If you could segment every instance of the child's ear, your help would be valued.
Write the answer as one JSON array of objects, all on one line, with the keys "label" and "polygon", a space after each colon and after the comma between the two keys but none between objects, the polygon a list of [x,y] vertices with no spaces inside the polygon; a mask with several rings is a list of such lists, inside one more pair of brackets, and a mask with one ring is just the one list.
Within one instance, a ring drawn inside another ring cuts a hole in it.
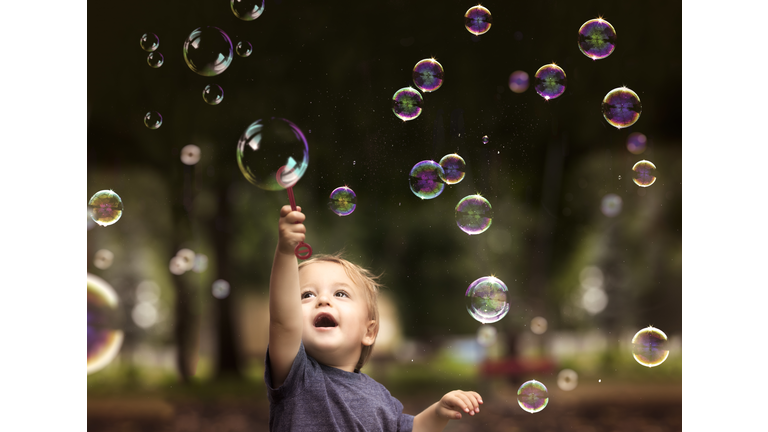
[{"label": "child's ear", "polygon": [[376,320],[370,320],[367,326],[366,333],[363,338],[362,343],[366,346],[371,346],[375,341],[378,331],[378,326]]}]

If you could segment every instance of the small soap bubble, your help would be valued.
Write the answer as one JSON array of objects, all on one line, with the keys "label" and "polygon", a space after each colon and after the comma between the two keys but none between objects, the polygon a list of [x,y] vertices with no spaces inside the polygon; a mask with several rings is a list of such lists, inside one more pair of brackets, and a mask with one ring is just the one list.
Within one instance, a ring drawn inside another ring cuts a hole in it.
[{"label": "small soap bubble", "polygon": [[163,121],[162,117],[159,112],[153,111],[149,111],[144,117],[144,123],[146,127],[153,130],[157,129],[161,126]]},{"label": "small soap bubble", "polygon": [[164,61],[164,58],[162,54],[158,52],[153,52],[148,55],[147,59],[147,63],[153,68],[157,68],[161,67]]},{"label": "small soap bubble", "polygon": [[607,58],[614,50],[616,42],[616,32],[612,25],[601,18],[586,21],[580,28],[578,32],[578,46],[582,53],[594,60]]},{"label": "small soap bubble", "polygon": [[213,282],[212,287],[212,294],[215,298],[219,299],[223,299],[229,296],[230,290],[230,284],[224,280],[220,279]]},{"label": "small soap bubble", "polygon": [[410,187],[413,193],[418,197],[422,199],[432,199],[440,195],[444,191],[445,184],[441,179],[446,176],[443,168],[437,162],[430,160],[424,160],[414,165],[411,170],[409,176]]},{"label": "small soap bubble", "polygon": [[496,343],[497,339],[497,330],[495,327],[487,325],[483,325],[478,329],[477,336],[477,343],[484,347],[489,347]]},{"label": "small soap bubble", "polygon": [[636,155],[643,153],[646,149],[647,139],[645,135],[638,132],[636,132],[629,135],[627,139],[627,149],[632,153]]},{"label": "small soap bubble", "polygon": [[177,275],[181,275],[185,273],[187,268],[186,261],[185,263],[184,259],[178,256],[174,256],[169,263],[169,269],[172,274]]},{"label": "small soap bubble", "polygon": [[109,268],[113,262],[114,254],[110,251],[106,249],[100,249],[95,253],[94,258],[94,266],[102,270]]},{"label": "small soap bubble", "polygon": [[351,214],[356,208],[356,195],[353,190],[345,186],[341,186],[333,190],[330,195],[328,205],[331,210],[332,211],[339,216],[346,216]]},{"label": "small soap bubble", "polygon": [[522,93],[526,91],[529,86],[529,76],[526,72],[522,71],[515,71],[510,75],[509,80],[509,87],[513,92],[518,93]]},{"label": "small soap bubble", "polygon": [[478,5],[470,8],[465,14],[465,26],[468,31],[476,36],[486,33],[490,28],[492,24],[492,17],[490,11],[482,6]]},{"label": "small soap bubble", "polygon": [[215,84],[206,85],[202,94],[203,96],[203,100],[210,105],[218,105],[223,99],[223,89],[219,85]]},{"label": "small soap bubble", "polygon": [[122,344],[124,333],[119,328],[118,297],[115,291],[105,280],[87,273],[87,373],[91,374],[107,366],[115,357],[118,353]]},{"label": "small soap bubble", "polygon": [[488,144],[489,140],[489,138],[486,134],[485,136],[483,136],[481,140],[483,144]]},{"label": "small soap bubble", "polygon": [[263,14],[265,7],[265,0],[230,0],[231,9],[237,18],[246,21],[251,21],[256,19]]},{"label": "small soap bubble", "polygon": [[115,223],[121,218],[123,210],[123,204],[120,196],[111,190],[102,190],[93,195],[88,204],[89,213],[94,222],[101,226],[109,226]]},{"label": "small soap bubble", "polygon": [[181,262],[184,267],[184,271],[192,270],[194,264],[195,252],[187,248],[183,248],[177,252],[176,257],[180,258]]},{"label": "small soap bubble", "polygon": [[260,119],[250,124],[239,139],[237,147],[237,159],[239,168],[247,180],[261,189],[274,191],[291,187],[303,176],[307,169],[309,160],[307,140],[299,127],[290,121],[282,118],[273,117],[268,119]]},{"label": "small soap bubble", "polygon": [[562,95],[565,90],[567,82],[566,76],[564,70],[555,64],[551,64],[545,65],[538,69],[534,77],[534,88],[538,94],[547,100],[554,99]]},{"label": "small soap bubble", "polygon": [[535,380],[531,380],[524,383],[519,389],[517,395],[518,402],[521,408],[526,411],[532,413],[536,413],[541,411],[548,405],[548,391],[545,385]]},{"label": "small soap bubble", "polygon": [[158,312],[156,308],[153,304],[146,302],[140,302],[134,306],[131,316],[135,324],[139,327],[146,329],[156,324],[158,317]]},{"label": "small soap bubble", "polygon": [[468,288],[465,294],[465,299],[466,309],[473,318],[479,322],[485,324],[496,322],[500,320],[508,313],[510,306],[507,299],[508,291],[507,286],[500,280],[492,276],[486,276],[475,280]]},{"label": "small soap bubble", "polygon": [[443,170],[443,175],[441,178],[446,184],[450,185],[458,183],[464,179],[466,170],[466,164],[463,158],[456,153],[444,156],[439,163]]},{"label": "small soap bubble", "polygon": [[194,165],[198,163],[201,157],[201,151],[199,147],[193,144],[189,144],[182,148],[181,153],[181,161],[186,165]]},{"label": "small soap bubble", "polygon": [[491,205],[484,197],[476,194],[467,196],[460,200],[455,209],[455,218],[457,225],[461,230],[470,235],[476,235],[484,232],[492,225],[493,211]]},{"label": "small soap bubble", "polygon": [[656,166],[652,162],[645,160],[641,160],[634,165],[632,169],[633,173],[633,180],[635,184],[641,187],[648,187],[655,183],[656,179]]},{"label": "small soap bubble", "polygon": [[444,74],[444,69],[440,63],[433,59],[425,59],[418,62],[413,69],[412,77],[415,84],[422,92],[431,92],[440,88],[443,82]]},{"label": "small soap bubble", "polygon": [[606,95],[602,103],[602,112],[606,121],[613,126],[619,129],[631,126],[638,120],[642,111],[642,106],[638,96],[635,92],[628,88],[624,87],[620,87],[612,90]]},{"label": "small soap bubble", "polygon": [[656,328],[650,326],[637,332],[632,339],[632,348],[633,356],[637,362],[644,366],[651,367],[659,366],[666,360],[669,355],[669,348],[667,336],[664,332]]},{"label": "small soap bubble", "polygon": [[407,121],[415,119],[421,114],[423,101],[421,94],[415,89],[411,87],[406,87],[399,90],[393,95],[392,104],[392,109],[394,114],[403,121]]},{"label": "small soap bubble", "polygon": [[574,371],[570,369],[563,369],[558,375],[558,379],[557,383],[559,388],[564,391],[570,391],[576,388],[578,384],[578,374]]},{"label": "small soap bubble", "polygon": [[204,26],[196,29],[192,31],[185,41],[183,47],[183,53],[185,61],[191,70],[200,75],[205,76],[212,76],[219,75],[227,69],[232,61],[233,57],[233,48],[231,40],[226,33],[217,27],[209,26]]},{"label": "small soap bubble", "polygon": [[159,39],[156,34],[150,33],[146,33],[141,37],[140,41],[140,45],[142,49],[148,52],[155,51],[159,46]]},{"label": "small soap bubble", "polygon": [[531,322],[530,327],[531,331],[535,334],[539,335],[545,333],[547,329],[548,324],[546,319],[542,317],[534,317]]},{"label": "small soap bubble", "polygon": [[605,195],[602,199],[601,204],[601,211],[605,216],[610,217],[614,217],[621,213],[622,207],[622,201],[621,197],[612,193],[610,193]]},{"label": "small soap bubble", "polygon": [[239,41],[236,47],[236,53],[241,57],[245,58],[249,56],[252,52],[252,45],[247,41]]},{"label": "small soap bubble", "polygon": [[208,258],[206,255],[202,254],[196,254],[195,259],[194,265],[192,270],[196,273],[201,273],[205,271],[207,269],[208,265]]}]

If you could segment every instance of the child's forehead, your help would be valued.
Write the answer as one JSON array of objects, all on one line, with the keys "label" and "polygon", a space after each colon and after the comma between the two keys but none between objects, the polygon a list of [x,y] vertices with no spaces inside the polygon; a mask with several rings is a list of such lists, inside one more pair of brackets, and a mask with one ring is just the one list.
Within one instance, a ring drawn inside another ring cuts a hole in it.
[{"label": "child's forehead", "polygon": [[340,264],[332,262],[314,262],[306,265],[301,268],[299,274],[300,283],[302,286],[307,285],[316,285],[320,284],[325,285],[347,285],[352,288],[359,288],[353,279],[347,273],[346,269]]}]

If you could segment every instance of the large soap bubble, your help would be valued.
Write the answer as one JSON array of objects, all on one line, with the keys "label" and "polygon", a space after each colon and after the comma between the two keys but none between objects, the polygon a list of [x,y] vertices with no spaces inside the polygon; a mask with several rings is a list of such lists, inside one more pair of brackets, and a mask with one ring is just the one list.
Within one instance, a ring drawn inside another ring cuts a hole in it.
[{"label": "large soap bubble", "polygon": [[91,374],[105,367],[113,360],[120,350],[124,335],[123,331],[119,328],[118,297],[113,288],[105,280],[87,273],[87,373]]},{"label": "large soap bubble", "polygon": [[346,186],[342,186],[335,189],[331,192],[328,205],[331,210],[332,211],[339,216],[346,216],[351,214],[355,209],[357,200],[356,195],[352,189]]},{"label": "large soap bubble", "polygon": [[237,150],[237,160],[241,171],[247,180],[262,189],[271,191],[292,187],[306,172],[308,165],[308,144],[302,131],[292,122],[282,118],[273,117],[269,119],[257,120],[248,126],[238,141]]},{"label": "large soap bubble", "polygon": [[612,25],[601,18],[586,21],[580,28],[578,32],[578,46],[582,53],[594,60],[607,58],[614,50],[616,42],[616,32]]},{"label": "large soap bubble", "polygon": [[93,195],[88,204],[89,213],[94,222],[105,227],[115,223],[121,218],[123,210],[123,204],[120,196],[111,190],[102,190]]},{"label": "large soap bubble", "polygon": [[191,70],[200,75],[205,76],[213,76],[218,75],[225,71],[231,63],[233,58],[233,46],[231,41],[227,34],[222,30],[216,27],[210,26],[206,26],[195,29],[191,32],[185,41],[183,47],[183,53],[185,61]]},{"label": "large soap bubble", "polygon": [[409,179],[410,187],[413,193],[420,198],[425,199],[431,199],[435,198],[441,194],[445,188],[445,184],[442,179],[445,175],[443,168],[437,162],[430,160],[425,160],[415,164],[410,172]]},{"label": "large soap bubble", "polygon": [[492,16],[489,10],[480,5],[469,8],[465,14],[465,28],[471,33],[476,36],[486,33],[490,28],[492,24]]},{"label": "large soap bubble", "polygon": [[489,202],[483,197],[479,195],[469,195],[460,200],[455,209],[455,217],[458,227],[463,231],[470,235],[476,235],[484,232],[491,226],[493,215],[493,211]]},{"label": "large soap bubble", "polygon": [[537,413],[544,409],[548,403],[548,391],[545,385],[535,380],[531,380],[524,383],[519,389],[517,395],[518,402],[521,408],[526,411],[532,413]]},{"label": "large soap bubble", "polygon": [[545,65],[538,69],[534,77],[534,88],[536,92],[546,100],[554,99],[562,95],[566,89],[567,79],[564,70],[555,64],[551,64]]},{"label": "large soap bubble", "polygon": [[633,356],[637,362],[644,366],[651,367],[659,366],[667,359],[669,352],[668,340],[666,334],[662,331],[656,328],[650,326],[637,332],[632,340],[632,348]]},{"label": "large soap bubble", "polygon": [[609,124],[619,129],[631,126],[636,123],[640,116],[642,111],[642,105],[637,94],[629,88],[624,87],[620,87],[610,91],[605,97],[602,103],[602,110],[604,117]]},{"label": "large soap bubble", "polygon": [[465,294],[466,304],[467,310],[472,317],[483,324],[493,323],[499,321],[508,313],[510,306],[507,300],[508,289],[502,281],[493,276],[487,276],[475,280],[468,288]]},{"label": "large soap bubble", "polygon": [[412,75],[414,83],[422,92],[431,92],[440,88],[443,82],[444,74],[444,70],[441,64],[432,58],[419,61],[415,66]]},{"label": "large soap bubble", "polygon": [[145,33],[140,39],[140,45],[142,49],[148,52],[155,51],[159,46],[159,40],[158,36],[153,33]]},{"label": "large soap bubble", "polygon": [[392,109],[394,114],[403,121],[407,121],[415,119],[421,114],[422,110],[423,99],[420,93],[415,89],[411,87],[404,87],[399,90],[393,95],[392,104]]},{"label": "large soap bubble", "polygon": [[633,180],[635,184],[641,187],[648,187],[655,183],[656,179],[656,166],[652,162],[645,160],[640,160],[632,167],[633,175]]},{"label": "large soap bubble", "polygon": [[265,0],[230,0],[230,5],[235,16],[244,21],[250,21],[254,20],[262,15],[265,9]]},{"label": "large soap bubble", "polygon": [[466,164],[463,158],[457,154],[453,153],[445,156],[440,160],[439,165],[443,168],[444,174],[441,178],[445,183],[450,185],[458,183],[465,177],[466,169]]}]

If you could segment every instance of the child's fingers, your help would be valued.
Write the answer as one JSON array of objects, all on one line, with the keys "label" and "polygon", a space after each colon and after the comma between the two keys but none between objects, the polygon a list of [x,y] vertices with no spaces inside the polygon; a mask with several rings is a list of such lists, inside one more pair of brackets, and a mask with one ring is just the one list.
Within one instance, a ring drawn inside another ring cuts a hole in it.
[{"label": "child's fingers", "polygon": [[303,222],[306,218],[306,216],[302,213],[298,211],[293,211],[284,217],[284,218],[287,223],[292,224],[299,223]]},{"label": "child's fingers", "polygon": [[284,205],[280,210],[280,217],[284,217],[288,215],[292,210],[292,207],[289,205]]},{"label": "child's fingers", "polygon": [[475,412],[479,412],[479,406],[482,402],[482,401],[479,395],[475,392],[464,392],[465,395],[469,398],[472,403],[473,408]]},{"label": "child's fingers", "polygon": [[472,415],[476,414],[475,413],[475,407],[473,402],[468,395],[463,392],[456,392],[456,396],[460,401],[460,405],[462,410]]}]

